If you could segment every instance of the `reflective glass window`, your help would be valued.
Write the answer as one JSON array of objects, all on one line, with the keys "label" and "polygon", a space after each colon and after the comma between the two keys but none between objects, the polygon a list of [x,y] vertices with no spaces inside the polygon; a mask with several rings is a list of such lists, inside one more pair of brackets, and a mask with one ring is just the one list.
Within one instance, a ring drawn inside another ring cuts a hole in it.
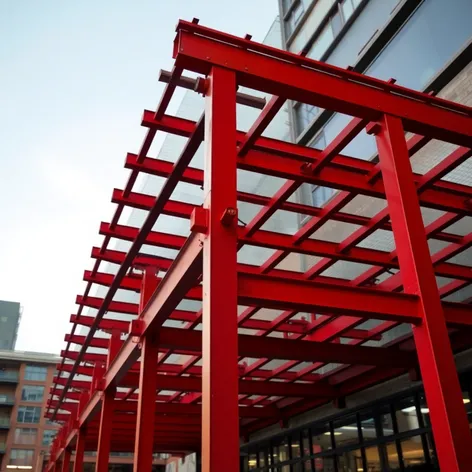
[{"label": "reflective glass window", "polygon": [[251,453],[249,454],[248,463],[248,469],[251,470],[256,469],[257,467],[257,457],[256,453]]},{"label": "reflective glass window", "polygon": [[421,436],[415,436],[401,442],[401,448],[403,457],[404,465],[409,466],[417,465],[425,463],[425,459],[423,445]]},{"label": "reflective glass window", "polygon": [[398,428],[398,432],[404,432],[412,430],[419,428],[419,423],[417,414],[417,410],[415,405],[415,401],[414,397],[410,397],[395,404],[395,410],[396,420]]},{"label": "reflective glass window", "polygon": [[339,421],[335,421],[333,425],[334,431],[334,440],[337,447],[341,447],[360,443],[359,438],[357,420],[355,416],[350,416]]},{"label": "reflective glass window", "polygon": [[41,415],[41,408],[39,407],[23,406],[19,406],[17,414],[17,423],[39,423]]},{"label": "reflective glass window", "polygon": [[309,51],[307,55],[310,59],[320,60],[323,55],[331,44],[334,39],[334,35],[331,24],[329,23],[323,30],[318,37]]},{"label": "reflective glass window", "polygon": [[320,457],[314,459],[314,463],[315,469],[316,472],[335,472],[336,470],[335,458],[333,457]]},{"label": "reflective glass window", "polygon": [[341,30],[343,25],[343,20],[341,15],[340,12],[338,12],[332,16],[331,20],[331,24],[334,36],[337,36]]},{"label": "reflective glass window", "polygon": [[50,445],[54,439],[57,433],[57,430],[44,430],[42,444],[45,445]]},{"label": "reflective glass window", "polygon": [[311,449],[310,433],[310,429],[304,429],[302,433],[302,442],[301,440],[302,447],[302,456],[305,457],[305,456],[309,456],[313,453]]},{"label": "reflective glass window", "polygon": [[472,13],[472,2],[468,0],[429,0],[422,3],[405,25],[383,51],[367,71],[367,74],[386,80],[394,76],[399,84],[416,89],[422,89],[433,77],[459,50],[472,34],[472,26],[470,20]]},{"label": "reflective glass window", "polygon": [[363,471],[363,467],[361,451],[360,449],[351,451],[344,453],[338,457],[338,472],[346,472],[359,471]]},{"label": "reflective glass window", "polygon": [[8,463],[9,465],[26,466],[32,466],[33,460],[34,450],[22,449],[11,449],[10,454],[10,459]]},{"label": "reflective glass window", "polygon": [[299,434],[294,434],[291,438],[291,449],[292,459],[299,458],[301,455],[301,449],[300,438]]},{"label": "reflective glass window", "polygon": [[296,120],[297,122],[297,130],[298,134],[301,134],[317,115],[319,111],[319,108],[315,106],[302,103],[295,109]]},{"label": "reflective glass window", "polygon": [[43,386],[31,385],[24,385],[22,391],[22,395],[21,397],[22,401],[37,402],[42,402],[44,397],[44,392],[45,388]]},{"label": "reflective glass window", "polygon": [[398,453],[396,443],[392,442],[393,443],[389,443],[385,446],[385,450],[387,458],[388,465],[391,471],[392,470],[397,470],[400,466],[398,455]]},{"label": "reflective glass window", "polygon": [[362,433],[363,441],[367,441],[372,440],[377,438],[377,431],[374,417],[368,414],[362,415],[360,421]]},{"label": "reflective glass window", "polygon": [[322,208],[331,198],[336,192],[336,190],[332,188],[328,187],[320,186],[314,186],[312,192],[312,202],[313,206]]},{"label": "reflective glass window", "polygon": [[45,381],[47,376],[47,367],[32,365],[27,365],[25,368],[24,378],[25,380],[36,381]]},{"label": "reflective glass window", "polygon": [[373,446],[365,449],[366,458],[367,466],[367,470],[370,472],[383,472],[382,469],[380,458],[379,451],[377,446]]},{"label": "reflective glass window", "polygon": [[23,444],[28,445],[35,444],[37,439],[37,428],[15,428],[14,443],[17,444]]},{"label": "reflective glass window", "polygon": [[328,425],[326,425],[316,428],[312,428],[312,454],[316,454],[324,451],[332,449],[331,436]]},{"label": "reflective glass window", "polygon": [[354,10],[354,7],[352,3],[352,0],[344,0],[341,5],[342,7],[342,11],[344,18],[345,21],[347,21],[352,14]]}]

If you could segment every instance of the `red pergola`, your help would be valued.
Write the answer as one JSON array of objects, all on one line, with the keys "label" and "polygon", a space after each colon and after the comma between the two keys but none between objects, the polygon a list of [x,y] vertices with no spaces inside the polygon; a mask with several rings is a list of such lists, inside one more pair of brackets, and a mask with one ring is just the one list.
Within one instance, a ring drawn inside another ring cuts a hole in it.
[{"label": "red pergola", "polygon": [[[48,470],[67,471],[75,449],[74,471],[82,471],[84,450],[97,450],[96,472],[107,472],[110,451],[134,451],[134,471],[151,471],[152,453],[202,451],[203,471],[239,471],[239,438],[330,401],[342,402],[347,395],[405,372],[421,372],[442,471],[471,470],[472,441],[452,352],[471,346],[472,310],[470,304],[440,301],[472,283],[472,268],[450,261],[472,245],[472,233],[461,236],[447,228],[472,214],[472,188],[447,179],[448,174],[472,156],[472,108],[333,66],[204,27],[194,22],[179,21],[174,47],[175,64],[171,73],[162,76],[168,83],[156,112],[145,111],[142,124],[148,131],[139,153],[125,158],[130,174],[125,189],[112,192],[117,208],[110,223],[101,223],[102,247],[93,249],[94,269],[85,272],[86,292],[77,298],[79,312],[71,318],[72,327],[49,401],[48,417],[64,423],[52,447]],[[286,100],[294,100],[352,116],[351,121],[323,151],[261,136]],[[197,122],[165,114],[177,86],[193,87],[205,96],[205,111]],[[454,150],[424,175],[413,173],[409,158],[434,139],[454,144]],[[262,196],[237,190],[237,169],[285,180],[274,196]],[[186,144],[176,163],[147,157],[158,130],[186,138]],[[379,159],[364,161],[340,153],[364,128],[376,138]],[[288,199],[305,183],[340,190],[322,209]],[[306,217],[295,235],[263,230],[263,225],[280,210]],[[313,238],[315,231],[332,221],[356,224],[356,229],[340,243]],[[359,195],[387,200],[385,209],[368,218],[346,210],[346,205]],[[161,214],[189,220],[190,237],[157,232],[153,228]],[[364,273],[352,280],[330,277],[325,271],[340,261],[368,265]],[[260,266],[238,262],[238,251],[245,245],[272,249],[272,256]],[[166,178],[158,196],[141,194],[132,189],[140,173]],[[389,253],[368,247],[363,242],[378,229],[393,233],[397,250]],[[236,129],[236,103],[263,109],[247,133]],[[180,183],[202,187],[202,207],[172,198]],[[292,255],[317,256],[318,260],[305,273],[283,269],[278,265]],[[376,347],[362,345],[377,339],[403,322],[413,325],[413,333]],[[148,211],[140,229],[119,223],[125,207]],[[258,205],[259,211],[248,224],[238,223],[238,202]],[[239,85],[273,95],[267,103],[237,91]],[[174,260],[145,252],[149,246],[179,250]],[[192,158],[203,142],[205,147],[205,170],[192,167]],[[424,227],[421,208],[441,210],[441,216]],[[140,305],[119,300],[121,290],[140,292]],[[443,241],[445,248],[430,256],[427,238]],[[202,301],[199,312],[180,309],[182,300]],[[130,242],[128,252],[109,248],[115,238]],[[109,287],[103,299],[90,295],[95,284]],[[270,320],[256,316],[264,309],[281,310]],[[374,329],[362,329],[359,325],[370,319],[381,320]],[[107,262],[119,266],[114,274],[102,271]],[[322,374],[319,368],[328,363],[341,364]],[[275,370],[265,367],[274,359],[284,360]],[[169,327],[166,320],[182,321],[182,328]],[[201,75],[196,81],[183,75],[185,70]],[[436,276],[450,279],[438,289]],[[172,362],[175,353],[186,359],[184,363]],[[89,327],[86,336],[77,334],[80,326]],[[94,317],[84,314],[87,307],[95,309]],[[256,360],[248,364],[241,361],[247,356]]]}]

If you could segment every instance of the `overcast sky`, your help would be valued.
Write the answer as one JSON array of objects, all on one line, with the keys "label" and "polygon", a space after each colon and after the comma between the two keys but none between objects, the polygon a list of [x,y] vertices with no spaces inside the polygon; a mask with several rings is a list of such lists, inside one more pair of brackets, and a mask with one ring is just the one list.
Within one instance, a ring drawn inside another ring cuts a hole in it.
[{"label": "overcast sky", "polygon": [[[90,249],[99,242],[98,229],[100,221],[109,221],[113,210],[110,198],[113,187],[122,188],[127,176],[123,163],[126,152],[138,152],[145,131],[139,125],[143,109],[156,107],[164,86],[156,81],[159,70],[172,68],[172,42],[177,20],[198,17],[202,24],[238,35],[251,34],[255,40],[262,40],[277,14],[277,0],[79,0],[0,0],[0,299],[20,302],[23,307],[17,350],[60,352],[70,315],[76,312],[75,296],[83,290],[82,277],[84,269],[91,268]],[[179,105],[174,102],[171,111]]]}]

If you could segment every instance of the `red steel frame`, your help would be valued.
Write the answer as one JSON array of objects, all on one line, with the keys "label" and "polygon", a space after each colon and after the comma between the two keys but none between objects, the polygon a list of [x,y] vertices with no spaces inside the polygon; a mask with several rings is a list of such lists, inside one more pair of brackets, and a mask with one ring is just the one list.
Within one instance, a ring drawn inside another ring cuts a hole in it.
[{"label": "red steel frame", "polygon": [[[470,347],[472,308],[466,303],[452,303],[441,300],[472,283],[472,268],[450,260],[472,246],[472,234],[458,235],[447,228],[472,214],[472,188],[443,179],[472,155],[472,109],[467,107],[329,65],[200,26],[197,22],[179,21],[174,47],[175,64],[156,112],[145,111],[142,125],[149,129],[139,154],[128,154],[125,165],[131,172],[125,189],[112,192],[117,208],[110,224],[102,223],[103,246],[92,250],[95,266],[83,276],[88,285],[83,296],[78,297],[79,312],[71,317],[72,327],[49,401],[48,417],[65,422],[52,447],[48,470],[68,470],[73,449],[74,471],[82,470],[84,450],[97,450],[97,472],[108,470],[109,451],[135,451],[135,471],[151,470],[153,452],[183,453],[201,450],[203,471],[239,471],[239,439],[275,422],[285,424],[290,417],[329,401],[338,402],[353,392],[420,367],[442,471],[468,471],[472,462],[471,437],[452,352]],[[287,100],[295,100],[354,116],[346,128],[322,151],[261,136]],[[165,114],[175,88],[189,85],[205,95],[205,110],[198,123]],[[435,138],[457,145],[454,151],[424,175],[413,173],[409,158]],[[271,197],[237,191],[237,169],[285,179],[279,191]],[[146,156],[158,130],[188,139],[175,164]],[[240,85],[273,95],[247,133],[236,130],[236,103],[261,108],[261,100],[236,91]],[[305,183],[331,187],[340,191],[322,209],[287,200]],[[379,162],[359,160],[339,153],[365,128],[376,137]],[[263,230],[263,226],[279,209],[309,217],[294,236]],[[370,218],[350,213],[344,208],[359,194],[387,200],[387,208]],[[340,244],[312,238],[323,225],[335,221],[357,225],[357,229]],[[189,238],[152,230],[160,214],[190,220]],[[353,280],[330,277],[324,272],[339,261],[368,264],[370,268]],[[261,267],[238,262],[238,251],[245,245],[273,249],[273,254]],[[377,230],[393,231],[397,250],[387,253],[360,244]],[[137,193],[133,187],[140,172],[166,178],[157,197]],[[379,347],[363,346],[401,323],[413,324],[413,341],[408,335]],[[180,182],[203,187],[203,207],[171,198]],[[293,254],[319,256],[320,260],[304,273],[280,269],[279,264]],[[125,207],[147,210],[147,217],[141,228],[126,226],[119,221]],[[260,210],[246,226],[238,223],[238,202],[260,206]],[[178,250],[175,260],[146,253],[144,245]],[[117,300],[118,289],[141,293],[140,305]],[[441,216],[425,227],[422,222],[421,207],[441,210]],[[189,166],[201,143],[205,144],[205,165],[203,170]],[[180,309],[181,300],[202,301],[202,309],[196,312]],[[273,321],[256,317],[262,308],[282,311]],[[112,238],[131,242],[127,252],[109,248]],[[443,241],[446,247],[430,256],[427,239]],[[109,287],[104,299],[90,296],[94,284]],[[100,265],[108,262],[119,266],[115,275],[100,271]],[[371,331],[358,326],[368,319],[383,320]],[[316,371],[332,361],[343,365],[324,374]],[[185,69],[203,76],[195,82],[182,75]],[[263,368],[273,359],[284,360],[277,369]],[[185,363],[172,362],[172,355],[188,356]],[[451,279],[438,290],[436,276]],[[183,323],[181,328],[168,327],[167,319]],[[85,336],[76,333],[80,325],[89,328]],[[86,307],[96,310],[95,317],[84,314]],[[241,361],[245,357],[256,358],[250,365]],[[296,315],[313,312],[307,320]],[[237,334],[243,328],[253,334]],[[302,361],[310,365],[296,369]]]}]

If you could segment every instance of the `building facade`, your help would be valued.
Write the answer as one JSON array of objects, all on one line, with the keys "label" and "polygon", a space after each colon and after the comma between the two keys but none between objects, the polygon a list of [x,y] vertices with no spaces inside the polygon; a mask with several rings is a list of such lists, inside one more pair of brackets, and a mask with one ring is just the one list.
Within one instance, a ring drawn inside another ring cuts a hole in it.
[{"label": "building facade", "polygon": [[[465,18],[472,14],[472,3],[466,0],[279,0],[283,48],[292,52],[375,77],[471,106],[472,102],[472,25]],[[329,404],[291,419],[287,424],[274,426],[253,434],[242,447],[241,470],[280,471],[364,471],[375,472],[395,470],[438,470],[427,405],[423,393],[421,382],[415,382],[408,376],[402,376],[348,397],[344,406]],[[303,103],[288,103],[292,141],[323,150],[346,125],[351,117],[326,111]],[[433,141],[413,156],[412,165],[414,172],[424,174],[448,155],[452,148],[439,141]],[[342,151],[347,155],[366,160],[376,159],[376,148],[374,138],[363,131]],[[305,185],[297,195],[300,202],[317,207],[324,207],[338,192],[331,188]],[[469,351],[456,355],[465,405],[471,422],[470,394],[472,359]],[[330,222],[315,233],[313,238],[341,243],[354,229],[345,223]],[[373,216],[383,208],[375,198],[357,197],[343,211],[363,216]],[[381,340],[363,342],[367,346],[377,346],[392,343],[411,335],[411,327],[405,323],[384,333]],[[377,231],[363,243],[367,247],[387,251],[395,250],[394,240],[385,232]],[[447,175],[446,180],[472,186],[472,164],[469,159]],[[355,279],[365,268],[344,263],[330,268],[323,274],[350,280]],[[472,302],[472,288],[467,285],[459,290],[448,294],[442,299],[450,301]],[[468,218],[446,229],[462,236],[470,234],[472,220]],[[314,372],[329,378],[343,368],[337,364],[327,364]],[[469,249],[451,261],[471,267],[472,253]],[[425,225],[440,216],[440,212],[422,212]],[[429,246],[432,255],[444,247],[440,241],[432,239]],[[361,329],[374,329],[378,322],[370,320],[357,327]],[[301,262],[306,271],[317,262],[305,257]],[[437,277],[438,288],[445,286],[449,280]],[[270,368],[280,368],[281,364],[275,363]],[[350,342],[345,338],[339,338],[338,342]],[[290,371],[304,368],[301,364]]]},{"label": "building facade", "polygon": [[48,448],[55,436],[59,426],[48,421],[44,417],[44,413],[50,388],[58,360],[57,356],[50,354],[13,351],[0,351],[0,449],[1,471],[12,470],[27,470],[40,471],[47,456]]},{"label": "building facade", "polygon": [[21,308],[20,303],[0,300],[0,350],[13,350],[15,347],[21,314]]},{"label": "building facade", "polygon": [[[52,386],[57,364],[60,358],[52,354],[15,351],[0,351],[0,471],[21,470],[30,470],[34,472],[41,472],[48,459],[49,448],[60,426],[44,418],[49,391]],[[133,454],[112,454],[110,471],[117,472],[125,472],[132,471]],[[156,455],[153,472],[163,472],[170,456],[164,455]],[[96,458],[95,452],[87,452],[84,462],[84,472],[93,472]]]}]

